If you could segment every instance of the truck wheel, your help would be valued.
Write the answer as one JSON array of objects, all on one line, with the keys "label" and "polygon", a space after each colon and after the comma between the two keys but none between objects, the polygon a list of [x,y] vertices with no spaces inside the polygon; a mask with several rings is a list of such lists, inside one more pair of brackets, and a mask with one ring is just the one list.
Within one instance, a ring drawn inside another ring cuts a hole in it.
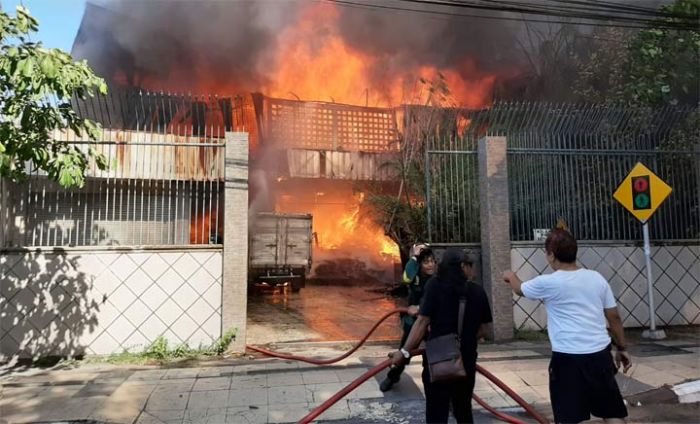
[{"label": "truck wheel", "polygon": [[305,276],[301,276],[293,279],[292,282],[292,292],[296,293],[300,291],[301,288],[305,287]]}]

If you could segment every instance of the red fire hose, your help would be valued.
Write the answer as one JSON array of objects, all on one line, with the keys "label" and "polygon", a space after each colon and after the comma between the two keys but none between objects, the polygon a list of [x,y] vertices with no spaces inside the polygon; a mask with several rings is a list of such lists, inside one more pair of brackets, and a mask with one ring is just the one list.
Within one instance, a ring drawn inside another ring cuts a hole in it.
[{"label": "red fire hose", "polygon": [[348,357],[362,346],[378,327],[382,323],[391,316],[397,313],[407,312],[408,308],[398,308],[387,313],[380,318],[363,338],[349,351],[335,358],[322,360],[274,352],[254,346],[248,345],[246,347],[251,350],[270,356],[276,357],[282,359],[295,360],[316,365],[329,365],[340,361]]},{"label": "red fire hose", "polygon": [[[390,316],[397,313],[406,312],[407,308],[398,308],[384,315],[372,328],[352,349],[336,358],[322,360],[274,352],[247,344],[248,349],[273,357],[290,360],[296,360],[317,365],[328,365],[339,361],[348,357],[363,345],[380,324]],[[387,359],[366,372],[323,403],[300,420],[297,424],[307,424],[317,417],[334,404],[367,380],[392,364],[391,360]],[[540,414],[530,405],[494,375],[477,364],[476,370],[499,387],[522,407],[540,424],[549,424],[548,420]],[[523,421],[504,413],[499,412],[489,405],[474,393],[473,398],[476,402],[502,421],[514,424],[528,424]],[[411,351],[412,356],[423,354],[423,349]]]}]

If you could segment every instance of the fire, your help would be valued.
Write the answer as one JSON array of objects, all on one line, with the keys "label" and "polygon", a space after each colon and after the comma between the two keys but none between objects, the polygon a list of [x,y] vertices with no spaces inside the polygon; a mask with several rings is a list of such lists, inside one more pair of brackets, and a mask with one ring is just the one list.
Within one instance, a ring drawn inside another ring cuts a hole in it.
[{"label": "fire", "polygon": [[[300,2],[301,10],[295,16],[295,21],[281,29],[269,51],[263,54],[244,71],[231,70],[222,77],[221,69],[216,68],[217,63],[208,59],[212,52],[196,50],[185,66],[180,62],[167,72],[154,75],[138,69],[114,69],[110,79],[122,85],[134,85],[153,91],[189,92],[199,94],[239,95],[255,92],[278,98],[323,101],[365,106],[390,107],[406,104],[436,104],[436,85],[443,85],[450,93],[440,104],[473,108],[489,106],[497,75],[480,70],[474,58],[464,57],[443,68],[431,64],[398,66],[392,55],[354,46],[344,39],[341,29],[341,6],[328,2]],[[179,116],[174,131],[185,132],[193,124],[190,116]]]},{"label": "fire", "polygon": [[309,187],[309,182],[301,183],[290,181],[278,182],[275,211],[286,213],[311,213],[313,217],[313,229],[316,234],[314,246],[314,264],[319,266],[324,260],[344,258],[356,259],[368,263],[368,267],[375,269],[384,269],[388,275],[393,272],[393,265],[400,260],[398,247],[371,218],[366,211],[366,196],[364,192],[353,191],[353,183],[337,181],[329,182],[320,181],[312,183],[315,187]]},{"label": "fire", "polygon": [[[336,102],[363,106],[393,107],[403,103],[418,104],[430,103],[436,95],[430,83],[434,81],[444,82],[450,93],[446,102],[455,106],[484,107],[490,104],[496,78],[507,80],[522,73],[520,67],[486,59],[480,49],[464,49],[447,42],[443,46],[437,32],[431,31],[424,37],[407,37],[404,44],[392,40],[401,37],[401,33],[388,33],[392,25],[367,15],[355,22],[352,17],[356,11],[332,2],[318,1],[297,1],[288,7],[272,8],[265,5],[248,5],[259,2],[213,2],[222,4],[190,12],[186,5],[164,9],[145,3],[140,7],[115,5],[115,12],[88,8],[93,13],[108,13],[110,25],[85,24],[85,36],[77,39],[74,49],[87,55],[85,59],[103,66],[106,78],[116,84],[156,91],[233,96],[256,92],[279,98]],[[171,26],[164,34],[147,29],[133,28],[134,22],[122,22],[124,18],[139,14],[139,10],[155,13],[162,19],[155,28]],[[214,18],[233,17],[250,17],[249,22],[231,21],[235,28],[212,24],[213,29],[196,21],[195,16],[211,17],[217,9],[221,13]],[[115,42],[120,48],[93,49],[91,40],[104,38]],[[416,25],[414,32],[419,33],[432,22],[409,18]],[[456,29],[457,23],[450,22],[442,28],[446,31]],[[480,44],[479,40],[463,39],[458,44]],[[359,31],[370,35],[356,40]],[[407,22],[403,15],[395,22]],[[124,7],[124,17],[116,12]],[[464,26],[479,22],[464,21]],[[492,52],[495,58],[504,52]],[[182,117],[185,126],[189,119]]]},{"label": "fire", "polygon": [[400,255],[398,246],[393,241],[386,238],[382,232],[381,236],[383,236],[384,240],[382,240],[381,250],[381,254],[392,258],[399,259]]},{"label": "fire", "polygon": [[[365,198],[364,192],[360,192],[348,197],[344,203],[326,204],[319,204],[317,208],[318,214],[314,212],[314,226],[318,236],[318,247],[323,250],[336,251],[342,251],[348,254],[359,251],[366,251],[373,252],[388,260],[399,259],[399,250],[395,243],[385,235],[383,231],[373,222],[369,219],[363,218],[361,212]],[[290,199],[284,195],[280,198],[284,201]]]},{"label": "fire", "polygon": [[455,68],[442,70],[432,66],[422,66],[415,69],[403,69],[388,75],[377,75],[377,69],[383,69],[392,58],[373,55],[356,49],[344,42],[339,29],[339,11],[336,5],[325,3],[311,3],[300,13],[297,24],[289,27],[279,35],[279,46],[267,84],[263,91],[273,97],[290,98],[295,97],[305,100],[316,100],[361,105],[388,107],[404,103],[423,104],[430,102],[431,92],[429,84],[419,84],[420,78],[427,82],[434,81],[442,74],[447,88],[451,94],[447,100],[453,104],[469,107],[480,107],[490,103],[490,96],[496,77],[492,75],[485,75],[478,71],[473,60],[465,59]]},{"label": "fire", "polygon": [[345,233],[354,233],[357,228],[358,224],[358,219],[360,206],[358,203],[351,212],[347,213],[344,217],[340,219],[340,223],[341,227],[345,230]]},{"label": "fire", "polygon": [[459,115],[457,118],[457,132],[460,137],[464,136],[470,125],[472,121],[471,119],[466,118],[463,116]]}]

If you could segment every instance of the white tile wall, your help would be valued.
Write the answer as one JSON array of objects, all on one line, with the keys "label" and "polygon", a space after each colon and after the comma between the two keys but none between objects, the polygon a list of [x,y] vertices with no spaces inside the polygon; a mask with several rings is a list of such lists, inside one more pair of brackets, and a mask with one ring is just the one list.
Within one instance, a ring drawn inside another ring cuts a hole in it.
[{"label": "white tile wall", "polygon": [[[652,269],[654,281],[657,322],[663,325],[677,325],[700,324],[700,245],[652,246]],[[641,247],[623,246],[589,246],[581,245],[579,249],[579,264],[585,268],[597,270],[609,281],[618,302],[618,307],[626,327],[643,327],[649,325],[649,310],[647,300],[647,283],[643,251]],[[511,250],[511,265],[521,278],[527,279],[539,274],[553,272],[547,265],[543,248],[534,248],[527,246],[514,246]],[[514,324],[516,329],[525,329],[538,330],[546,328],[546,311],[540,302],[514,296]]]},{"label": "white tile wall", "polygon": [[160,335],[165,335],[172,345],[185,343],[193,347],[209,345],[221,335],[222,251],[193,249],[180,251],[112,252],[44,251],[10,253],[0,256],[0,357],[117,353],[126,349],[141,351]]}]

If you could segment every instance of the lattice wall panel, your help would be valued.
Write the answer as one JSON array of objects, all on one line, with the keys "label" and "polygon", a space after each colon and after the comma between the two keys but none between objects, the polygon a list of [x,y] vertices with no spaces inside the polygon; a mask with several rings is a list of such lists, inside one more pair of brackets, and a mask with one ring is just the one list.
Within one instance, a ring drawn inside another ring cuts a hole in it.
[{"label": "lattice wall panel", "polygon": [[125,350],[140,351],[162,334],[172,346],[184,343],[192,347],[208,346],[221,335],[222,254],[220,250],[189,250],[191,251],[127,252],[104,251],[96,253],[76,252],[17,253],[0,256],[0,353],[4,356],[33,356],[119,353]]},{"label": "lattice wall panel", "polygon": [[[656,312],[657,322],[663,325],[677,325],[700,324],[700,245],[654,246],[652,252]],[[644,327],[649,325],[649,310],[647,298],[647,283],[644,264],[644,255],[641,247],[627,246],[580,246],[578,258],[581,266],[598,271],[610,282],[625,327]],[[511,265],[521,278],[528,279],[543,273],[553,272],[546,263],[544,249],[540,248],[518,246],[511,249]],[[514,296],[514,323],[516,329],[540,330],[546,328],[546,313],[544,305],[540,302]]]},{"label": "lattice wall panel", "polygon": [[394,109],[364,107],[318,102],[306,102],[266,98],[264,102],[263,134],[266,142],[284,148],[301,148],[305,149],[362,152],[392,152],[398,150],[398,139]]}]

